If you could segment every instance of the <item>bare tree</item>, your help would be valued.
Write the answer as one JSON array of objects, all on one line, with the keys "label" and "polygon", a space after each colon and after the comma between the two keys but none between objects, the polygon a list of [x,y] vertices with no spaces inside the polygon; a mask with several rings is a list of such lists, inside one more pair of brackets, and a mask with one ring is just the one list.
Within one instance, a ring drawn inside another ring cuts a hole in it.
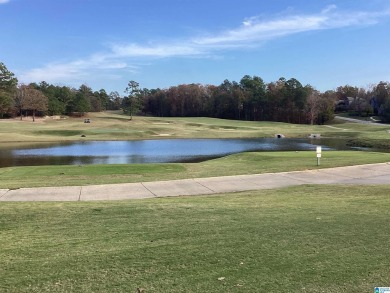
[{"label": "bare tree", "polygon": [[309,89],[309,94],[306,101],[306,110],[308,121],[309,121],[312,126],[316,120],[318,116],[321,104],[321,100],[320,93],[316,90],[312,88]]},{"label": "bare tree", "polygon": [[27,85],[21,84],[18,88],[14,98],[14,107],[19,111],[20,115],[20,120],[22,120],[23,116],[23,111],[25,108],[27,92]]},{"label": "bare tree", "polygon": [[19,85],[14,101],[15,106],[20,112],[20,118],[22,121],[22,116],[23,110],[28,110],[32,111],[33,122],[35,122],[35,116],[37,111],[47,111],[48,107],[48,98],[40,91],[29,86],[25,85]]},{"label": "bare tree", "polygon": [[47,111],[48,107],[48,98],[40,91],[36,89],[30,88],[29,87],[26,103],[26,107],[27,109],[32,111],[33,122],[35,122],[35,116],[37,111]]}]

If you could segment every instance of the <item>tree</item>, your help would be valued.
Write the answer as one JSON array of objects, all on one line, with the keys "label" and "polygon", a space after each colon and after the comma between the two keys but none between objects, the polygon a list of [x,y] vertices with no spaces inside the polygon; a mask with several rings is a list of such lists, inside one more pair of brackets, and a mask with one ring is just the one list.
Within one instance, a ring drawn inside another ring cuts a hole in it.
[{"label": "tree", "polygon": [[321,98],[320,94],[318,91],[311,87],[307,87],[307,91],[309,92],[307,99],[306,105],[305,107],[308,120],[309,121],[311,125],[313,125],[319,115]]},{"label": "tree", "polygon": [[91,88],[84,84],[80,86],[80,88],[74,93],[76,94],[72,95],[72,100],[68,102],[67,108],[67,112],[70,114],[74,114],[82,116],[87,112],[91,111],[91,97],[93,94]]},{"label": "tree", "polygon": [[346,86],[338,86],[335,93],[337,101],[336,107],[336,111],[341,112],[343,112],[348,111],[349,107],[350,101],[352,102],[357,96],[359,91],[357,87],[355,87],[348,85],[344,85]]},{"label": "tree", "polygon": [[353,98],[349,104],[349,108],[350,114],[351,116],[351,111],[353,115],[362,116],[360,117],[366,116],[366,117],[371,113],[373,113],[373,110],[370,104],[370,97],[366,90],[363,88],[359,88],[357,96]]},{"label": "tree", "polygon": [[268,104],[266,94],[265,85],[263,81],[260,77],[256,76],[250,77],[249,75],[245,75],[240,82],[240,86],[243,91],[240,101],[240,108],[244,108],[244,112],[246,109],[247,116],[248,119],[259,120],[266,120],[267,113],[266,109]]},{"label": "tree", "polygon": [[37,111],[41,111],[43,112],[48,110],[48,98],[40,91],[31,87],[27,87],[27,94],[25,104],[25,109],[28,110],[32,111],[33,122],[35,122],[35,116]]},{"label": "tree", "polygon": [[4,64],[5,63],[0,62],[0,118],[3,117],[4,113],[8,111],[9,108],[11,108],[14,94],[15,94],[17,87],[18,80],[17,79],[12,72],[10,72]]},{"label": "tree", "polygon": [[26,101],[27,97],[27,85],[21,84],[17,89],[17,91],[14,98],[14,106],[20,114],[20,120],[22,120],[23,115],[23,111],[25,108]]},{"label": "tree", "polygon": [[344,85],[346,86],[341,86],[337,87],[336,91],[336,95],[339,101],[340,100],[344,100],[348,98],[349,97],[356,97],[358,94],[359,89],[356,87],[348,85]]},{"label": "tree", "polygon": [[383,105],[382,103],[380,110],[381,108],[381,114],[380,116],[382,121],[386,123],[389,123],[390,121],[390,100],[387,100]]},{"label": "tree", "polygon": [[108,104],[107,109],[112,110],[119,110],[121,106],[122,102],[122,100],[118,92],[116,91],[114,91],[109,94],[109,100]]},{"label": "tree", "polygon": [[102,99],[101,101],[99,92],[95,91],[90,97],[89,95],[90,107],[91,105],[90,111],[93,112],[100,112],[104,110],[105,108],[105,107],[102,103]]},{"label": "tree", "polygon": [[321,94],[321,99],[319,105],[320,105],[318,114],[317,119],[317,124],[323,124],[333,119],[334,117],[336,97],[336,93],[333,91],[326,91],[325,93]]},{"label": "tree", "polygon": [[72,112],[82,116],[87,112],[89,112],[91,107],[89,99],[79,91],[78,91],[75,96],[74,100],[72,104]]},{"label": "tree", "polygon": [[168,100],[168,95],[167,90],[157,89],[151,91],[147,99],[144,100],[144,107],[146,111],[152,114],[160,117],[169,116],[171,115],[171,105]]},{"label": "tree", "polygon": [[284,99],[284,104],[287,109],[286,110],[287,118],[287,122],[296,123],[301,123],[302,117],[304,117],[303,111],[306,103],[307,93],[305,89],[299,81],[294,78],[290,78],[292,79],[287,80],[285,84],[286,89]]},{"label": "tree", "polygon": [[123,99],[122,104],[122,105],[124,112],[130,116],[130,120],[132,120],[133,113],[139,109],[140,105],[140,100],[139,93],[140,95],[139,83],[132,80],[128,82],[128,86],[126,87],[125,92],[129,95]]},{"label": "tree", "polygon": [[243,109],[244,93],[239,84],[235,81],[231,82],[228,80],[224,80],[224,82],[216,88],[212,87],[208,87],[209,94],[212,98],[212,103],[214,107],[212,113],[213,117],[228,119],[240,119],[241,113]]},{"label": "tree", "polygon": [[267,86],[267,90],[266,92],[268,103],[269,112],[269,116],[271,121],[284,121],[286,120],[286,116],[284,113],[285,104],[284,103],[284,98],[286,90],[285,84],[286,82],[285,78],[280,78],[278,81],[269,83]]},{"label": "tree", "polygon": [[383,122],[390,122],[390,83],[381,81],[378,84],[374,89],[375,98],[379,108],[378,113],[380,117]]},{"label": "tree", "polygon": [[33,122],[35,122],[35,116],[37,111],[47,111],[48,107],[48,98],[39,90],[38,90],[32,85],[27,86],[22,84],[18,88],[14,101],[15,108],[17,108],[20,113],[20,119],[22,120],[23,115],[23,111],[32,111]]},{"label": "tree", "polygon": [[389,103],[390,99],[390,83],[385,82],[381,81],[374,88],[373,92],[375,96],[372,98],[375,100],[376,106],[374,109],[374,113],[375,111],[380,116],[382,121],[387,122],[385,121],[389,121],[388,116],[390,116],[390,107]]},{"label": "tree", "polygon": [[109,105],[110,97],[104,89],[100,89],[99,93],[98,91],[98,96],[100,100],[100,103],[102,107],[102,110],[107,110]]},{"label": "tree", "polygon": [[[61,87],[56,87],[55,91],[55,95],[53,98],[57,99],[59,108],[57,109],[61,111],[60,113],[56,112],[56,114],[68,114],[72,112],[71,109],[71,105],[75,99],[76,91],[77,90],[64,86]],[[52,111],[58,111],[53,108]],[[60,108],[62,108],[62,112],[61,110]]]}]

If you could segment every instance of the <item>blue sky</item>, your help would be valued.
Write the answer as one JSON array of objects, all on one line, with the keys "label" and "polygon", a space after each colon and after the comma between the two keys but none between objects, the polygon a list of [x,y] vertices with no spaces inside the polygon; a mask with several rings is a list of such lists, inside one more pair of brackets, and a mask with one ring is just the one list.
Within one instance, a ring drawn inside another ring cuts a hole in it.
[{"label": "blue sky", "polygon": [[225,79],[238,81],[246,74],[260,76],[266,82],[276,81],[281,77],[298,79],[302,84],[310,84],[322,92],[346,84],[362,87],[381,81],[390,81],[390,0],[345,0],[338,1],[318,0],[314,1],[302,0],[117,0],[0,0],[0,60],[24,83],[45,81],[52,84],[76,87],[86,84],[96,91],[103,88],[108,92],[117,91],[122,94],[129,80],[137,80],[142,88],[164,88],[185,83],[220,84]]}]

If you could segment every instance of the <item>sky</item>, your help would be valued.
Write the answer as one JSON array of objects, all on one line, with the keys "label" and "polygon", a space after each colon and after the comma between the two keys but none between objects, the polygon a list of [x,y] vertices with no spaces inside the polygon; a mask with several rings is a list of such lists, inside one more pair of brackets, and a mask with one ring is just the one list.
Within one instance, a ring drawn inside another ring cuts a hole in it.
[{"label": "sky", "polygon": [[380,81],[390,81],[390,0],[315,0],[92,0],[0,0],[0,59],[21,83],[46,81],[51,84],[75,87],[85,84],[95,90],[118,91],[122,96],[129,80],[138,81],[142,89],[167,88],[181,84],[197,83],[219,85],[226,79],[239,82],[244,75],[259,76],[267,83],[277,81],[280,77],[297,79],[304,85],[308,84],[321,91],[332,90],[339,86],[348,85],[367,87]]}]

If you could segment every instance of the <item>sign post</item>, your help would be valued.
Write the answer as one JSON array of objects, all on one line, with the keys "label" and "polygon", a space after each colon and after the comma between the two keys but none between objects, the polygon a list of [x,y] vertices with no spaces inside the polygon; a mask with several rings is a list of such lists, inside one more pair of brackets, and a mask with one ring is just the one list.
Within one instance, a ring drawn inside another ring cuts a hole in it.
[{"label": "sign post", "polygon": [[322,149],[321,146],[317,146],[316,148],[317,160],[317,166],[320,166],[320,161]]}]

